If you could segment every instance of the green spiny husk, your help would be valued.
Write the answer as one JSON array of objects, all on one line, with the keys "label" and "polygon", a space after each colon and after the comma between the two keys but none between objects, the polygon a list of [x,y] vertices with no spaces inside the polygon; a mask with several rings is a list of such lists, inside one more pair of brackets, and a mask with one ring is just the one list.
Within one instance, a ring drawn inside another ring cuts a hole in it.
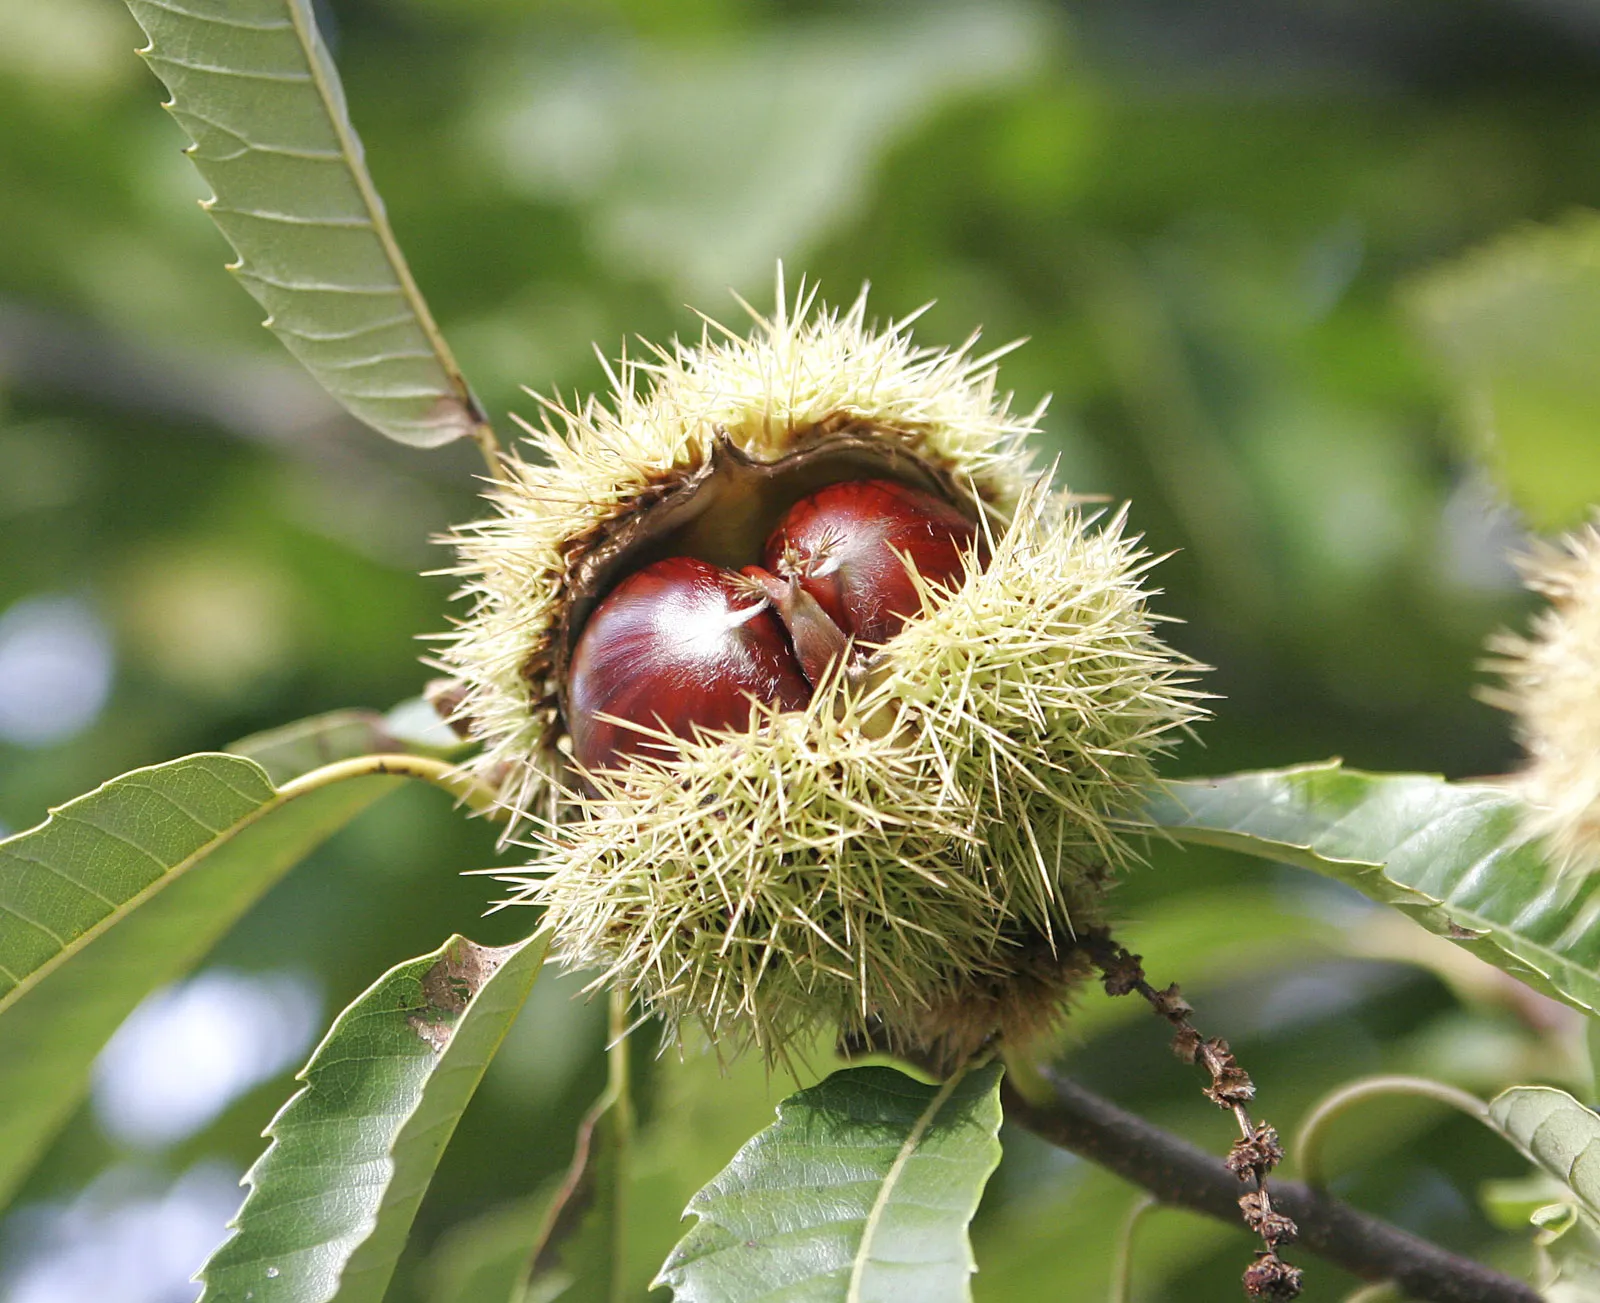
[{"label": "green spiny husk", "polygon": [[758,1046],[770,1057],[819,1023],[903,1049],[964,1053],[989,1034],[1033,1035],[1053,1017],[1076,970],[1070,947],[1074,926],[1097,924],[1107,878],[1133,858],[1128,839],[1134,794],[1154,778],[1153,761],[1202,711],[1190,683],[1197,668],[1156,639],[1139,580],[1152,562],[1122,531],[1123,515],[1087,521],[1072,500],[1035,481],[1023,493],[1010,524],[991,544],[992,559],[951,591],[927,590],[924,611],[876,655],[869,686],[854,689],[841,677],[823,687],[805,712],[755,711],[748,728],[663,741],[662,757],[592,778],[593,791],[570,795],[569,818],[544,822],[535,840],[542,857],[530,872],[509,876],[517,900],[544,904],[564,959],[632,989],[673,1025],[692,1016],[719,1042]]}]

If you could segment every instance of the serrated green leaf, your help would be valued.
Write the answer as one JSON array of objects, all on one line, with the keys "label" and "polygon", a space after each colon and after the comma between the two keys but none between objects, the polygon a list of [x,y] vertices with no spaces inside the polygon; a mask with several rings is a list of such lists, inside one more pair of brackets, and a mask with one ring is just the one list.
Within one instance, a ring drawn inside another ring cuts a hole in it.
[{"label": "serrated green leaf", "polygon": [[[1551,1088],[1519,1086],[1507,1089],[1489,1103],[1486,1120],[1525,1155],[1543,1173],[1547,1196],[1543,1204],[1529,1210],[1528,1219],[1537,1232],[1533,1239],[1539,1250],[1541,1294],[1553,1303],[1591,1303],[1600,1296],[1600,1166],[1600,1117],[1564,1091]],[[1539,1179],[1525,1183],[1529,1196],[1540,1193]],[[1554,1186],[1554,1201],[1548,1196]]]},{"label": "serrated green leaf", "polygon": [[1391,905],[1539,990],[1593,1014],[1600,1010],[1600,919],[1595,908],[1600,879],[1557,878],[1540,848],[1520,835],[1522,804],[1510,792],[1484,785],[1450,783],[1429,775],[1364,773],[1328,763],[1169,783],[1150,798],[1146,816],[1178,840],[1196,842],[1308,868],[1353,886],[1374,900]]},{"label": "serrated green leaf", "polygon": [[44,823],[0,843],[0,1109],[0,1202],[83,1098],[94,1056],[144,996],[189,969],[262,894],[310,850],[402,780],[374,775],[323,787],[276,789],[260,766],[236,756],[203,753],[122,776],[52,812]]},{"label": "serrated green leaf", "polygon": [[937,1303],[969,1300],[973,1260],[967,1230],[989,1176],[999,1161],[999,1065],[989,1065],[939,1086],[924,1085],[888,1067],[843,1070],[780,1104],[777,1121],[746,1144],[723,1172],[696,1195],[686,1210],[701,1220],[678,1244],[657,1281],[672,1286],[678,1303],[741,1303],[782,1298],[787,1303]]},{"label": "serrated green leaf", "polygon": [[456,1124],[537,977],[549,942],[543,933],[517,945],[492,950],[454,936],[440,949],[392,968],[340,1014],[300,1075],[306,1083],[267,1128],[273,1142],[245,1177],[250,1190],[233,1224],[237,1233],[218,1249],[201,1272],[204,1303],[380,1303],[418,1207]]},{"label": "serrated green leaf", "polygon": [[1568,1188],[1591,1219],[1600,1219],[1600,1117],[1566,1092],[1551,1087],[1521,1086],[1502,1091],[1488,1106],[1488,1121],[1531,1160]]},{"label": "serrated green leaf", "polygon": [[1434,272],[1414,286],[1410,301],[1423,333],[1444,360],[1458,388],[1466,422],[1511,495],[1536,524],[1553,529],[1574,524],[1600,496],[1600,346],[1600,215],[1584,212],[1556,226],[1523,228]]},{"label": "serrated green leaf", "polygon": [[403,443],[429,448],[478,431],[484,420],[413,280],[366,168],[361,143],[351,123],[337,72],[316,27],[310,0],[126,0],[150,42],[142,54],[172,95],[167,107],[194,142],[188,153],[215,196],[205,206],[239,256],[230,269],[269,313],[266,323],[337,401],[376,430]]}]

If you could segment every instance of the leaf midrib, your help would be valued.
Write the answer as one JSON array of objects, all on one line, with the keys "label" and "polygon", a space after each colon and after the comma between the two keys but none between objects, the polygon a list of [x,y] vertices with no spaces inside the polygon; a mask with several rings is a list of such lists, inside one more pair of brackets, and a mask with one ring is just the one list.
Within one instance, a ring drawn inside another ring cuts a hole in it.
[{"label": "leaf midrib", "polygon": [[[319,771],[313,771],[280,787],[274,787],[264,769],[244,757],[226,755],[227,760],[255,766],[264,784],[273,789],[274,795],[172,866],[61,947],[55,954],[27,974],[10,990],[0,997],[0,1016],[5,1013],[51,974],[114,925],[183,876],[195,863],[209,855],[269,813],[323,784],[318,778]],[[240,794],[246,795],[218,775],[219,782]]]},{"label": "leaf midrib", "polygon": [[865,1219],[861,1241],[856,1253],[846,1296],[846,1303],[861,1303],[861,1289],[874,1238],[881,1224],[891,1196],[905,1169],[932,1123],[974,1065],[970,1060],[941,1086],[920,1115],[903,1142],[881,1185],[873,1205]]},{"label": "leaf midrib", "polygon": [[315,31],[309,24],[309,0],[285,0],[295,35],[305,56],[313,84],[339,142],[341,158],[354,183],[401,292],[456,395],[470,415],[474,406],[453,356],[426,303],[393,234],[386,212],[363,160],[363,154],[341,95],[335,95],[329,85],[324,64],[317,56]]}]

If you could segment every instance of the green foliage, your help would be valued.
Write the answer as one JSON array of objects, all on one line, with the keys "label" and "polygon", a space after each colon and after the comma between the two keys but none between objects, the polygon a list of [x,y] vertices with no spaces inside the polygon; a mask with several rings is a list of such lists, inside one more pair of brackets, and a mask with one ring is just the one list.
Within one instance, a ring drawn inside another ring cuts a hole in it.
[{"label": "green foliage", "polygon": [[1590,1013],[1600,1011],[1600,927],[1589,908],[1600,878],[1577,882],[1556,877],[1540,848],[1521,834],[1521,802],[1504,790],[1421,775],[1361,773],[1334,762],[1169,784],[1151,801],[1149,817],[1179,840],[1217,846],[1310,869],[1348,883],[1375,900],[1398,909],[1535,987]]},{"label": "green foliage", "polygon": [[378,1303],[386,1290],[417,1210],[446,1145],[511,1022],[522,1006],[544,960],[547,939],[540,935],[516,946],[490,950],[454,936],[437,951],[393,967],[339,1016],[301,1075],[307,1084],[276,1117],[267,1132],[273,1143],[246,1176],[250,1191],[234,1223],[237,1233],[214,1254],[202,1272],[206,1303]]},{"label": "green foliage", "polygon": [[[990,2],[940,5],[891,22],[871,13],[750,40],[735,48],[683,49],[658,59],[623,38],[599,44],[580,62],[534,50],[513,94],[492,109],[487,135],[513,186],[534,198],[559,197],[580,205],[590,216],[596,242],[615,263],[656,272],[695,295],[719,295],[726,285],[758,283],[771,277],[772,250],[786,248],[859,207],[864,181],[903,127],[942,104],[1033,77],[1055,45],[1050,25],[1030,5]],[[825,81],[851,84],[849,96],[813,96],[810,89]],[[575,118],[586,125],[581,145],[569,129]],[[703,148],[712,135],[723,137],[720,149]],[[809,106],[803,115],[788,111],[800,99]]]},{"label": "green foliage", "polygon": [[1550,1087],[1528,1086],[1512,1088],[1502,1093],[1489,1103],[1489,1121],[1542,1169],[1564,1184],[1591,1218],[1600,1219],[1600,1117],[1566,1092]]},{"label": "green foliage", "polygon": [[540,1194],[501,1206],[455,1228],[435,1249],[428,1263],[428,1303],[537,1303],[538,1295],[529,1298],[526,1292],[530,1249],[548,1210],[549,1190]]},{"label": "green foliage", "polygon": [[559,1297],[569,1303],[620,1303],[626,1296],[629,1261],[625,1250],[627,1165],[633,1130],[633,1114],[627,1079],[625,1041],[612,1048],[612,1072],[609,1087],[579,1125],[573,1160],[566,1179],[547,1212],[523,1274],[522,1297],[534,1300]]},{"label": "green foliage", "polygon": [[[1600,1289],[1600,1139],[1600,1117],[1564,1091],[1548,1087],[1531,1086],[1508,1089],[1489,1103],[1487,1120],[1536,1164],[1544,1178],[1542,1194],[1526,1212],[1526,1220],[1536,1229],[1541,1268],[1540,1288],[1553,1303],[1589,1303]],[[1537,1177],[1524,1185],[1530,1195],[1541,1192]]]},{"label": "green foliage", "polygon": [[1412,306],[1424,332],[1446,362],[1458,389],[1463,417],[1511,496],[1537,526],[1553,529],[1572,526],[1600,499],[1600,438],[1596,438],[1600,407],[1600,370],[1594,363],[1600,348],[1600,214],[1576,213],[1559,226],[1523,228],[1423,277],[1412,293]]},{"label": "green foliage", "polygon": [[256,763],[229,755],[199,755],[126,774],[52,812],[46,823],[0,843],[0,1032],[6,1048],[0,1069],[0,1196],[9,1193],[82,1097],[94,1056],[123,1020],[148,993],[188,971],[265,891],[317,844],[400,782],[376,775],[331,787],[301,786],[278,791]]},{"label": "green foliage", "polygon": [[185,7],[156,0],[129,0],[129,7],[151,40],[143,55],[171,92],[169,109],[195,142],[188,154],[215,193],[205,206],[240,257],[231,270],[270,314],[266,323],[337,400],[373,428],[404,443],[430,448],[471,433],[482,419],[395,241],[383,205],[370,179],[336,69],[319,34],[309,0],[188,0]]},{"label": "green foliage", "polygon": [[844,1070],[779,1105],[779,1120],[743,1147],[727,1169],[695,1196],[686,1211],[701,1218],[664,1265],[659,1280],[673,1287],[678,1303],[733,1303],[771,1297],[778,1290],[797,1303],[893,1303],[912,1298],[932,1303],[969,1299],[973,1259],[965,1231],[998,1158],[1000,1065],[989,1065],[938,1086],[923,1085],[889,1068]]}]

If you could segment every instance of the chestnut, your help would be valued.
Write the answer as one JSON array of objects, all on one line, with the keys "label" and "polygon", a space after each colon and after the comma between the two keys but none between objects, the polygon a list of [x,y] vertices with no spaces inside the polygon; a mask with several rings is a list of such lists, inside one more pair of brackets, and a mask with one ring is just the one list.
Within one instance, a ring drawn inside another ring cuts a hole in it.
[{"label": "chestnut", "polygon": [[922,606],[906,563],[908,559],[924,580],[950,587],[959,583],[965,571],[964,558],[978,542],[977,526],[950,503],[928,492],[893,481],[880,479],[834,483],[794,504],[782,518],[764,545],[764,566],[785,578],[792,577],[845,634],[870,647],[888,641]]},{"label": "chestnut", "polygon": [[739,728],[748,722],[752,701],[800,710],[845,653],[851,638],[872,646],[890,639],[921,605],[907,562],[926,580],[952,586],[964,575],[964,557],[977,541],[977,529],[958,509],[932,494],[887,479],[835,483],[798,502],[785,513],[765,544],[766,567],[748,566],[737,573],[688,556],[660,560],[627,577],[595,607],[574,646],[568,670],[567,713],[575,760],[588,771],[617,766],[633,755],[662,753],[661,741],[627,726],[631,723],[686,738],[696,728]]},{"label": "chestnut", "polygon": [[673,557],[653,563],[626,578],[596,607],[578,638],[569,663],[567,716],[575,760],[589,771],[614,766],[629,755],[661,755],[661,742],[604,716],[688,737],[694,728],[739,728],[748,724],[753,700],[801,710],[813,695],[785,629],[764,593],[752,579],[689,557]]}]

